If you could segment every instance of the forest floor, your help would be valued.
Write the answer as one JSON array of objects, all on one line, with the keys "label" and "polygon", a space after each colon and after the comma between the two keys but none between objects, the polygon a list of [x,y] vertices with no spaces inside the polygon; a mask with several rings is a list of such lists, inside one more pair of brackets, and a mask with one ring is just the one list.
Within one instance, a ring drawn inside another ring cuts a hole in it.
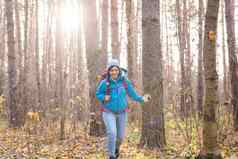
[{"label": "forest floor", "polygon": [[[89,137],[83,128],[66,128],[66,136],[65,140],[59,140],[59,132],[58,134],[59,127],[55,125],[42,126],[42,124],[46,125],[46,123],[37,124],[31,123],[20,129],[11,129],[7,127],[7,122],[4,120],[0,120],[0,159],[21,159],[25,158],[30,159],[107,159],[105,150],[106,142],[106,137]],[[139,148],[138,145],[141,133],[137,126],[133,125],[129,125],[127,131],[127,136],[122,146],[120,159],[188,159],[192,159],[196,156],[200,149],[198,141],[202,141],[195,135],[200,133],[194,133],[193,128],[191,130],[189,135],[188,132],[186,138],[185,126],[181,125],[176,125],[175,120],[166,121],[166,131],[167,145],[163,151],[157,149],[151,150],[144,148]],[[223,157],[228,159],[236,159],[238,155],[238,134],[224,129],[224,134],[221,133],[219,139],[222,143],[220,146]],[[186,140],[189,138],[189,144]]]}]

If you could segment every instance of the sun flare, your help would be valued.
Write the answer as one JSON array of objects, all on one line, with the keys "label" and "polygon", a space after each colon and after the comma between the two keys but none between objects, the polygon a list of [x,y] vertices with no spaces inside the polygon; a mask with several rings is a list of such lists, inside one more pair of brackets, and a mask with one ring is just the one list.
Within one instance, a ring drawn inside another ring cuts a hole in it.
[{"label": "sun flare", "polygon": [[73,3],[67,2],[61,9],[60,16],[61,21],[61,25],[62,25],[64,30],[67,32],[74,32],[78,30],[80,26],[81,23],[80,18],[81,20],[80,15],[80,9],[78,5]]}]

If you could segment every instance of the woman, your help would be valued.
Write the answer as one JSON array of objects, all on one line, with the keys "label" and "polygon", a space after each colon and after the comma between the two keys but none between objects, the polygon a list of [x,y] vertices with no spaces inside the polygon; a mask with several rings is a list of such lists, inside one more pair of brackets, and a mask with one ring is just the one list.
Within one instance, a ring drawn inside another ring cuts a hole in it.
[{"label": "woman", "polygon": [[106,126],[108,141],[108,149],[109,159],[118,159],[120,146],[124,138],[125,134],[125,129],[127,121],[128,105],[127,94],[134,100],[138,102],[147,102],[151,98],[149,95],[141,96],[137,94],[129,80],[123,76],[120,68],[118,60],[112,59],[109,64],[107,68],[107,74],[108,72],[107,78],[101,81],[96,91],[96,96],[103,104],[102,110],[102,114],[103,120]]}]

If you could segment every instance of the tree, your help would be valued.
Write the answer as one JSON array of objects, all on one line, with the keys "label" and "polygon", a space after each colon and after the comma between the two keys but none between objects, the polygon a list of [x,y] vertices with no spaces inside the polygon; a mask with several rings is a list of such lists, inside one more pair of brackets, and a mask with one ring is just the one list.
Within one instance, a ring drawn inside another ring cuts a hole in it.
[{"label": "tree", "polygon": [[184,28],[182,24],[184,24],[183,21],[181,13],[180,2],[180,0],[176,0],[176,4],[177,20],[177,29],[179,45],[180,68],[181,74],[180,83],[181,87],[180,98],[180,105],[181,117],[184,117],[185,113],[185,103],[186,99],[185,97],[185,93],[184,93],[186,88],[185,81],[186,81],[185,72],[185,62],[184,64],[185,47],[186,43],[184,33]]},{"label": "tree", "polygon": [[10,120],[9,122],[11,127],[18,127],[21,125],[18,123],[17,116],[18,115],[17,111],[16,88],[17,90],[16,77],[16,56],[15,47],[14,30],[13,11],[13,0],[5,0],[5,7],[7,22],[7,39],[8,59],[8,96],[9,100],[8,101],[8,105],[10,113]]},{"label": "tree", "polygon": [[111,0],[111,35],[112,41],[111,45],[112,49],[112,55],[113,57],[118,59],[119,61],[120,57],[120,52],[119,35],[119,30],[118,13],[118,0]]},{"label": "tree", "polygon": [[191,58],[190,37],[190,32],[189,19],[190,15],[187,13],[189,13],[189,9],[187,6],[187,1],[182,1],[182,3],[181,4],[180,0],[176,0],[176,4],[177,24],[177,30],[179,46],[180,67],[181,76],[180,79],[180,84],[181,88],[180,95],[180,108],[181,118],[184,119],[184,117],[188,117],[189,113],[190,110],[191,112],[192,105],[192,101],[191,76],[191,72],[192,74],[191,67]]},{"label": "tree", "polygon": [[39,20],[38,15],[38,0],[35,0],[36,7],[35,12],[36,19],[35,20],[35,35],[36,33],[35,38],[35,54],[36,60],[35,58],[36,72],[36,76],[38,96],[38,101],[37,106],[38,104],[38,109],[41,109],[42,111],[41,95],[41,87],[40,76],[40,72],[39,59],[40,61],[39,54],[39,31],[38,18]]},{"label": "tree", "polygon": [[51,61],[49,61],[49,57],[50,51],[52,48],[52,43],[51,28],[50,26],[52,25],[50,21],[52,12],[52,6],[50,2],[49,1],[42,6],[48,10],[46,17],[45,28],[44,26],[45,32],[45,38],[43,44],[42,66],[41,73],[42,77],[41,75],[42,82],[40,83],[42,87],[42,92],[41,96],[42,102],[41,100],[43,111],[42,109],[44,117],[46,113],[46,109],[49,108],[49,103],[48,101],[50,97],[48,86],[48,85],[50,82],[50,77],[48,77],[50,71],[50,67]]},{"label": "tree", "polygon": [[235,30],[234,11],[234,0],[225,0],[225,6],[226,24],[227,32],[228,42],[228,46],[229,64],[230,81],[231,85],[231,94],[232,100],[231,98],[231,103],[233,107],[233,119],[234,127],[235,131],[238,131],[238,81],[238,75],[237,73],[238,69],[238,65],[235,40],[236,39],[235,34]]},{"label": "tree", "polygon": [[64,0],[60,0],[58,4],[56,20],[56,30],[55,34],[56,38],[55,48],[56,56],[56,105],[60,108],[62,112],[60,120],[60,139],[64,139],[65,137],[65,132],[64,130],[65,126],[65,122],[64,97],[64,89],[63,64],[63,49],[64,49],[63,37],[62,26],[60,22],[60,17],[61,9],[63,4],[62,1]]},{"label": "tree", "polygon": [[[137,59],[136,38],[137,33],[136,32],[137,22],[136,24],[135,9],[135,0],[126,0],[126,8],[127,26],[127,42],[128,40],[127,47],[127,55],[128,73],[128,78],[137,86],[138,84],[137,80],[136,80],[138,76],[137,73],[138,73],[137,68],[138,70],[137,63]],[[138,108],[137,106],[133,106],[129,109],[131,109],[131,118],[133,122],[136,118],[137,114],[136,108]],[[139,87],[135,87],[137,88]]]},{"label": "tree", "polygon": [[[17,57],[18,57],[16,63],[17,61],[17,66],[19,69],[19,79],[22,79],[22,67],[23,69],[22,62],[22,57],[23,59],[22,52],[22,46],[21,29],[21,21],[19,13],[20,7],[19,7],[20,5],[18,1],[19,0],[15,0],[15,6],[14,4],[15,8],[14,6],[15,12],[15,17],[16,29],[15,27],[16,32],[16,36],[17,42],[16,41],[17,55],[16,53]],[[18,87],[19,87],[18,90],[19,93],[18,94],[19,98],[21,98],[22,93],[21,91],[21,80],[19,80]]]},{"label": "tree", "polygon": [[28,47],[28,0],[25,0],[24,3],[24,13],[25,17],[24,22],[24,65],[22,79],[23,91],[22,89],[23,95],[22,103],[24,103],[24,115],[27,110],[28,104],[28,96],[29,94],[28,89],[27,80],[29,69],[29,64],[28,60],[29,62]]},{"label": "tree", "polygon": [[[103,0],[102,5],[102,53],[104,53],[107,57],[108,40],[108,23],[109,25],[108,21],[109,23],[108,16],[109,18],[108,9],[108,0]],[[105,64],[107,62],[106,60]],[[106,57],[105,59],[107,59]]]},{"label": "tree", "polygon": [[16,55],[16,65],[17,75],[16,75],[18,80],[17,81],[17,97],[16,102],[17,100],[17,106],[21,109],[18,109],[18,122],[20,126],[24,125],[25,121],[25,116],[27,109],[26,111],[26,106],[23,99],[24,99],[23,86],[24,88],[23,79],[24,76],[23,71],[23,57],[22,41],[21,28],[20,7],[21,4],[17,1],[19,0],[15,0],[15,6],[14,4],[15,14],[15,20],[16,28],[15,26],[16,34]]},{"label": "tree", "polygon": [[146,145],[151,148],[157,148],[155,147],[163,148],[166,143],[165,138],[164,118],[163,107],[163,87],[162,64],[162,55],[160,39],[160,1],[156,0],[142,0],[142,34],[143,32],[142,40],[143,46],[142,63],[143,71],[142,69],[143,75],[143,80],[144,92],[151,93],[153,100],[150,102],[145,104],[142,108],[142,135],[140,141],[141,147]]},{"label": "tree", "polygon": [[135,17],[134,14],[135,11],[134,0],[126,0],[126,8],[127,26],[127,36],[128,42],[127,46],[128,62],[128,69],[129,71],[128,75],[129,79],[134,80],[136,76],[136,67],[137,59],[136,55],[135,40],[135,25],[133,25]]},{"label": "tree", "polygon": [[5,66],[5,58],[6,54],[5,49],[5,42],[6,44],[5,36],[2,35],[5,35],[6,31],[5,23],[6,19],[4,12],[4,10],[2,7],[0,10],[0,16],[1,20],[0,25],[0,42],[1,40],[0,45],[0,95],[3,94],[4,91],[3,90],[5,82],[5,75],[4,70],[6,69]]},{"label": "tree", "polygon": [[94,136],[98,136],[104,133],[103,132],[102,126],[103,128],[102,120],[100,120],[100,117],[97,112],[98,112],[100,107],[99,106],[95,96],[96,84],[96,76],[100,74],[105,68],[106,64],[102,64],[103,58],[106,58],[104,54],[99,53],[97,49],[98,48],[97,39],[96,37],[95,39],[95,35],[97,36],[97,18],[96,9],[96,1],[91,1],[85,0],[84,3],[84,18],[86,47],[87,68],[89,73],[88,75],[89,79],[89,87],[90,107],[90,116],[91,114],[90,121],[90,130],[89,134]]},{"label": "tree", "polygon": [[[83,40],[82,36],[83,32],[82,25],[79,25],[77,37],[78,41],[77,42],[77,50],[76,54],[77,60],[77,76],[77,94],[80,98],[80,102],[78,104],[76,109],[77,113],[77,119],[84,119],[84,121],[87,121],[89,115],[89,110],[87,102],[89,97],[88,82],[86,75],[86,68],[84,63],[82,59],[84,58],[83,53],[83,43],[82,45]],[[78,1],[77,4],[78,4],[79,12],[79,21],[82,21],[82,14],[81,7],[82,9],[81,1]],[[102,39],[105,38],[102,34]],[[103,20],[102,23],[104,23]]]},{"label": "tree", "polygon": [[223,67],[223,89],[224,101],[222,102],[227,102],[229,99],[228,82],[227,69],[226,55],[227,53],[226,51],[226,47],[225,42],[226,44],[225,37],[225,18],[224,7],[225,9],[224,5],[224,1],[222,0],[221,3],[221,10],[222,20],[221,18],[222,24],[222,51]]},{"label": "tree", "polygon": [[202,43],[203,37],[203,13],[204,7],[203,0],[199,0],[199,9],[198,13],[199,23],[199,28],[198,33],[199,31],[199,36],[198,59],[198,70],[197,87],[197,109],[199,114],[202,115],[203,95],[204,95],[204,87],[203,80],[204,82],[203,73],[203,61],[202,63],[203,55],[203,41]]},{"label": "tree", "polygon": [[190,32],[190,16],[191,12],[189,9],[190,5],[188,5],[187,1],[184,0],[183,3],[183,28],[185,43],[184,49],[185,63],[185,90],[181,93],[184,93],[185,99],[185,106],[183,114],[187,117],[192,113],[190,113],[193,107],[192,98],[193,98],[192,93],[191,79],[192,73],[191,65],[192,65],[191,55]]},{"label": "tree", "polygon": [[216,38],[217,22],[218,16],[219,0],[207,0],[207,7],[205,24],[204,37],[204,46],[203,50],[204,56],[203,58],[205,74],[205,103],[203,109],[203,145],[202,150],[197,158],[206,159],[220,159],[221,157],[218,146],[217,141],[217,131],[216,114],[216,110],[218,103],[218,97],[217,93],[218,85],[218,77],[216,69]]}]

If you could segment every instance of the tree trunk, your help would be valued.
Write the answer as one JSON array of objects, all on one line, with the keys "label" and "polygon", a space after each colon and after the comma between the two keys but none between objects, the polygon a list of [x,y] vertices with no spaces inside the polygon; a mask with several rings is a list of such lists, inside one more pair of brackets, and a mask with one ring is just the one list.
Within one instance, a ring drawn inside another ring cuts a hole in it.
[{"label": "tree trunk", "polygon": [[[108,4],[108,0],[103,0],[102,5],[102,53],[107,56],[103,59],[107,60],[108,48],[108,29],[109,31],[108,27],[109,23],[108,16],[109,18],[108,7],[109,7]],[[108,62],[106,61],[102,62],[106,64]]]},{"label": "tree trunk", "polygon": [[50,61],[48,61],[49,53],[50,55],[51,45],[51,27],[49,27],[53,24],[50,21],[50,17],[52,13],[52,8],[49,2],[42,6],[47,10],[48,10],[46,17],[46,20],[44,29],[46,30],[45,33],[45,38],[43,44],[43,50],[42,67],[41,71],[42,77],[41,79],[42,91],[41,97],[42,101],[41,101],[43,109],[43,116],[45,116],[45,111],[46,113],[47,108],[49,108],[49,102],[48,102],[50,98],[49,90],[47,86],[48,86],[49,82],[49,78],[47,76],[49,75],[50,65]]},{"label": "tree trunk", "polygon": [[[135,83],[137,78],[137,63],[136,48],[136,44],[135,39],[136,41],[135,34],[136,36],[135,30],[136,24],[134,24],[135,22],[135,7],[134,0],[126,0],[126,8],[127,26],[127,38],[128,42],[127,47],[127,55],[128,73],[128,77],[136,87],[137,84]],[[137,113],[136,112],[136,108],[138,108],[135,103],[134,105],[130,107],[131,113],[130,119],[133,121],[131,122],[135,121]]]},{"label": "tree trunk", "polygon": [[60,22],[60,11],[63,4],[61,0],[60,1],[57,6],[58,6],[57,10],[56,23],[56,42],[55,47],[56,55],[56,93],[57,107],[61,108],[60,127],[60,138],[62,141],[65,137],[65,130],[64,132],[65,124],[65,118],[64,93],[63,94],[64,90],[63,71],[63,51],[64,47],[62,31],[62,26]]},{"label": "tree trunk", "polygon": [[18,117],[17,110],[16,91],[17,87],[16,80],[16,56],[15,49],[14,30],[13,11],[13,0],[5,0],[5,7],[7,22],[7,38],[8,58],[8,105],[10,114],[10,122],[9,120],[10,127],[19,127],[21,126],[19,122],[18,123],[17,115]]},{"label": "tree trunk", "polygon": [[[136,9],[136,13],[134,25],[135,28],[134,29],[135,47],[136,65],[136,73],[134,81],[138,92],[141,94],[143,90],[142,85],[142,41],[141,43],[142,37],[142,0],[137,0],[137,2],[134,1],[134,4],[135,2],[137,7]],[[135,121],[137,121],[138,125],[141,125],[142,121],[141,115],[142,117],[141,111],[141,107],[139,103],[138,102],[136,106],[135,104]],[[132,122],[133,120],[133,115],[132,117]]]},{"label": "tree trunk", "polygon": [[23,95],[22,103],[24,106],[25,111],[24,114],[27,112],[28,106],[28,101],[29,103],[28,98],[29,92],[27,82],[28,75],[29,69],[29,64],[28,60],[29,62],[28,47],[28,0],[25,0],[24,3],[25,6],[24,10],[25,14],[24,25],[24,63],[22,79],[23,91],[22,89]]},{"label": "tree trunk", "polygon": [[[75,58],[77,59],[77,73],[75,74],[79,75],[77,77],[77,96],[80,97],[80,101],[77,103],[76,114],[77,114],[76,119],[85,122],[87,121],[89,114],[88,106],[87,102],[89,94],[88,87],[88,85],[86,75],[85,65],[82,59],[84,58],[83,53],[83,48],[82,41],[83,43],[82,34],[82,25],[79,25],[77,36],[77,53]],[[82,9],[81,1],[78,1],[79,14],[81,15],[82,13],[81,9]],[[79,21],[82,21],[82,16],[79,16]],[[102,39],[105,38],[102,34]],[[104,23],[103,20],[102,23]]]},{"label": "tree trunk", "polygon": [[186,118],[187,117],[193,113],[190,113],[193,107],[192,102],[193,99],[191,81],[191,75],[192,73],[191,68],[192,64],[191,57],[190,37],[190,21],[189,16],[190,18],[189,11],[187,4],[187,1],[185,0],[183,2],[183,26],[184,34],[185,44],[184,48],[185,48],[184,54],[185,52],[185,63],[186,67],[185,72],[185,93],[184,91],[185,99],[185,110],[184,114]]},{"label": "tree trunk", "polygon": [[203,61],[202,63],[203,55],[203,17],[204,7],[203,0],[199,0],[199,16],[198,14],[199,22],[199,39],[198,56],[198,71],[197,88],[197,109],[200,116],[202,115],[203,95],[204,95],[204,87],[203,80],[204,82],[203,73]]},{"label": "tree trunk", "polygon": [[204,39],[204,51],[203,49],[204,54],[203,61],[204,59],[205,79],[205,88],[206,92],[205,101],[203,112],[203,145],[202,150],[199,155],[198,158],[211,159],[209,158],[216,159],[220,159],[221,157],[217,141],[217,131],[216,114],[216,110],[218,103],[218,97],[217,93],[218,87],[218,77],[216,69],[216,38],[217,22],[218,16],[219,0],[208,0],[207,3],[207,8],[205,24]]},{"label": "tree trunk", "polygon": [[236,40],[235,35],[235,28],[234,13],[234,9],[235,3],[234,5],[234,0],[225,0],[225,5],[226,23],[227,30],[228,44],[229,63],[229,68],[231,87],[231,94],[232,100],[231,98],[231,103],[233,107],[233,126],[236,132],[237,130],[238,132],[238,81],[238,72],[237,74],[238,69],[238,65],[235,40]]},{"label": "tree trunk", "polygon": [[35,38],[35,50],[36,62],[35,60],[36,68],[36,74],[37,90],[38,96],[37,109],[42,111],[41,98],[41,87],[40,78],[40,74],[39,61],[40,63],[39,54],[39,38],[38,31],[39,33],[38,24],[38,0],[35,0],[36,5],[35,12],[36,19],[35,20],[35,35],[36,33]]},{"label": "tree trunk", "polygon": [[[170,65],[169,50],[168,29],[168,24],[167,20],[166,20],[165,21],[165,42],[166,40],[165,46],[166,50],[165,48],[165,61],[167,62],[164,62],[164,80],[165,78],[164,83],[164,101],[166,105],[168,104],[169,100],[168,101],[170,94],[169,96],[169,91],[170,75],[169,75],[171,70],[170,69]],[[165,19],[166,19],[168,18],[167,13],[167,2],[168,4],[167,0],[165,0],[164,3],[164,13]]]},{"label": "tree trunk", "polygon": [[134,15],[134,4],[133,0],[126,0],[126,8],[127,26],[127,40],[128,38],[127,50],[128,58],[127,56],[128,62],[128,76],[130,80],[134,81],[136,73],[136,63],[137,61],[135,49],[135,36],[134,29],[135,29],[133,25],[135,16]]},{"label": "tree trunk", "polygon": [[181,17],[182,17],[181,13],[180,2],[179,0],[176,0],[176,4],[177,20],[177,30],[179,43],[180,61],[180,66],[181,76],[180,81],[181,85],[180,100],[180,109],[181,117],[184,117],[185,111],[185,93],[184,95],[185,89],[185,72],[184,55],[185,45],[184,30],[182,21],[183,22]]},{"label": "tree trunk", "polygon": [[[21,31],[21,22],[19,14],[19,4],[18,0],[15,0],[15,17],[16,29],[15,27],[16,32],[17,44],[16,42],[17,46],[17,52],[16,57],[18,57],[16,62],[17,62],[18,65],[17,66],[19,70],[19,79],[22,79],[22,66],[23,68],[22,61],[22,48]],[[18,89],[18,98],[20,98],[16,100],[22,99],[21,98],[22,93],[21,91],[22,89],[21,80],[19,80]]]},{"label": "tree trunk", "polygon": [[[47,65],[42,67],[42,84],[44,91],[44,92],[42,95],[42,105],[43,103],[46,107],[46,111],[50,109],[50,99],[54,98],[53,92],[54,93],[53,83],[55,83],[52,75],[54,70],[54,66],[53,64],[54,62],[53,57],[55,53],[54,49],[55,49],[53,42],[53,38],[54,34],[52,30],[51,26],[54,22],[52,20],[54,9],[52,2],[53,1],[48,1],[47,4],[47,8],[46,8],[48,11],[46,26],[47,30],[46,32],[45,49],[45,53],[44,53],[46,57],[45,57],[46,59],[42,58],[44,59],[43,62],[47,63]],[[44,86],[43,82],[47,84]],[[45,66],[45,70],[44,68]]]},{"label": "tree trunk", "polygon": [[160,1],[156,0],[142,0],[142,26],[143,38],[142,36],[143,44],[143,53],[142,57],[143,71],[143,80],[144,92],[150,93],[152,97],[152,101],[143,105],[142,108],[142,135],[140,141],[141,147],[146,145],[150,148],[162,148],[166,145],[165,136],[164,124],[163,101],[163,88],[162,65],[162,55],[160,39]]},{"label": "tree trunk", "polygon": [[24,86],[23,81],[23,61],[22,46],[21,29],[21,22],[19,12],[19,8],[20,4],[19,4],[18,0],[15,0],[15,9],[16,31],[17,45],[16,49],[17,47],[16,61],[18,70],[20,70],[17,73],[18,78],[17,87],[17,99],[16,97],[17,104],[19,108],[17,111],[18,117],[17,116],[19,125],[24,125],[25,122],[26,108],[25,104],[23,100],[24,99],[23,96],[24,96],[23,89]]},{"label": "tree trunk", "polygon": [[6,39],[5,41],[5,36],[2,35],[5,35],[6,31],[5,22],[6,18],[4,12],[4,10],[0,12],[0,17],[2,20],[0,24],[0,42],[1,40],[0,45],[0,94],[1,96],[4,92],[5,78],[5,74],[4,72],[6,68],[5,65],[5,58],[6,54],[5,47]]},{"label": "tree trunk", "polygon": [[222,18],[221,22],[222,20],[222,47],[223,63],[223,94],[224,98],[223,103],[224,103],[228,102],[229,98],[228,84],[227,80],[228,82],[227,76],[228,78],[227,74],[227,70],[226,55],[225,34],[225,21],[224,6],[224,0],[222,0],[221,3],[221,8],[222,12],[221,14]]},{"label": "tree trunk", "polygon": [[111,35],[112,41],[111,45],[112,49],[112,57],[114,58],[118,58],[116,59],[120,60],[120,52],[119,35],[119,30],[118,13],[118,0],[111,0]]},{"label": "tree trunk", "polygon": [[85,0],[84,3],[85,12],[84,17],[85,32],[86,46],[86,50],[87,66],[89,74],[89,82],[90,110],[90,130],[89,135],[96,136],[102,135],[103,131],[102,126],[103,128],[102,120],[100,120],[100,116],[98,114],[100,107],[99,103],[98,102],[95,97],[96,83],[96,76],[100,74],[106,68],[106,64],[101,62],[106,61],[102,59],[107,57],[103,54],[99,54],[97,51],[97,47],[98,47],[95,35],[97,35],[97,21],[96,16],[97,18],[96,9],[96,1],[90,2],[92,1]]}]

